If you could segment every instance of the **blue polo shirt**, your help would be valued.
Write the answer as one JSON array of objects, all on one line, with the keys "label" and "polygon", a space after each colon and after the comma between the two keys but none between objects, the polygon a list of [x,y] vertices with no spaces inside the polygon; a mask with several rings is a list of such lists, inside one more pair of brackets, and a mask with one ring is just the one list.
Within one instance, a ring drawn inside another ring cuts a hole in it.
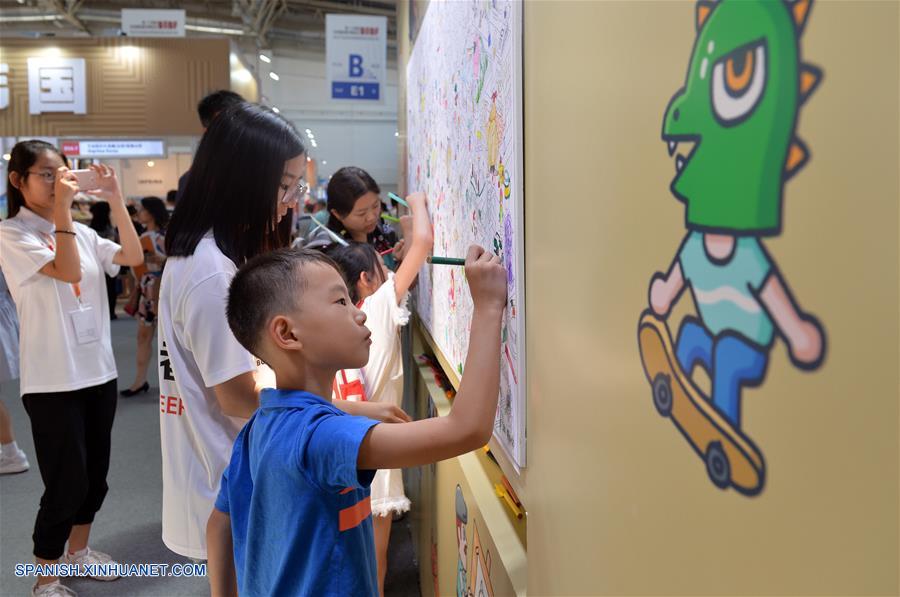
[{"label": "blue polo shirt", "polygon": [[322,398],[306,392],[266,389],[261,393],[260,407],[241,431],[234,444],[230,463],[224,472],[215,508],[230,515],[238,586],[241,596],[358,595],[378,596],[377,574],[369,491],[375,471],[357,471],[358,450],[369,429],[379,422],[366,418],[347,415]]}]

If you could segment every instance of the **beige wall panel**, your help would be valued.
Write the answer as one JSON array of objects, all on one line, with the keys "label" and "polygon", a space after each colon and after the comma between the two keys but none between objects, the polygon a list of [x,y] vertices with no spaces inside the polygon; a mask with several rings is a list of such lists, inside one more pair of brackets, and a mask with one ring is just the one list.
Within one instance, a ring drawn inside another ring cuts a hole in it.
[{"label": "beige wall panel", "polygon": [[[203,96],[211,91],[229,88],[229,44],[225,39],[71,39],[39,40],[7,39],[0,41],[0,61],[9,64],[10,107],[0,111],[0,136],[87,136],[192,135],[201,133],[195,106]],[[61,56],[86,58],[87,114],[52,114],[30,115],[28,105],[27,57],[42,56],[50,45],[57,47]]]},{"label": "beige wall panel", "polygon": [[[827,330],[828,352],[822,368],[809,374],[793,367],[780,338],[771,353],[764,385],[744,392],[743,429],[765,455],[767,474],[764,491],[755,498],[712,486],[702,462],[674,426],[655,411],[637,347],[637,319],[646,307],[650,276],[669,266],[684,235],[684,207],[668,190],[676,169],[659,134],[668,99],[682,86],[695,37],[693,2],[527,2],[525,9],[525,100],[529,427],[528,512],[528,590],[531,595],[825,595],[898,594],[898,578],[898,420],[898,271],[898,162],[898,8],[898,2],[818,2],[801,38],[802,58],[824,69],[824,81],[800,112],[798,132],[811,150],[810,163],[785,185],[782,236],[763,241],[803,308],[817,315]],[[687,294],[669,321],[676,323],[694,308]]]}]

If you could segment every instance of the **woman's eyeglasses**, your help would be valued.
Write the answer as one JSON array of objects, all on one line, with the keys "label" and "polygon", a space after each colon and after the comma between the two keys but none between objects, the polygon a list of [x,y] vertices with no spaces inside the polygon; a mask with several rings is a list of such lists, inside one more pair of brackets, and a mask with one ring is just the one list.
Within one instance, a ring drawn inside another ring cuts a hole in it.
[{"label": "woman's eyeglasses", "polygon": [[30,171],[30,170],[26,172],[29,174],[33,174],[40,177],[45,183],[51,184],[55,182],[56,177],[56,173],[52,171]]},{"label": "woman's eyeglasses", "polygon": [[309,187],[303,179],[301,179],[294,185],[279,185],[284,193],[282,200],[281,200],[283,204],[290,204],[296,200],[298,201],[308,192]]}]

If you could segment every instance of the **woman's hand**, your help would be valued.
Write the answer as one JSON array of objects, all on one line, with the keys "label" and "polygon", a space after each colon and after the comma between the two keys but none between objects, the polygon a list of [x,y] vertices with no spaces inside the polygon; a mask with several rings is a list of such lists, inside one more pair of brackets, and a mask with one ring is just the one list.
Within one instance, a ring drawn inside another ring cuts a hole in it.
[{"label": "woman's hand", "polygon": [[74,198],[78,190],[78,181],[74,174],[64,166],[57,168],[56,178],[54,184],[54,206],[57,210],[57,214],[66,215],[70,214]]},{"label": "woman's hand", "polygon": [[124,201],[118,179],[114,169],[104,164],[99,165],[91,165],[90,169],[96,173],[98,182],[97,189],[90,190],[89,193],[98,197],[110,203],[121,203],[124,207]]},{"label": "woman's hand", "polygon": [[406,200],[413,212],[421,208],[427,208],[427,195],[423,192],[418,192],[410,194],[406,199]]}]

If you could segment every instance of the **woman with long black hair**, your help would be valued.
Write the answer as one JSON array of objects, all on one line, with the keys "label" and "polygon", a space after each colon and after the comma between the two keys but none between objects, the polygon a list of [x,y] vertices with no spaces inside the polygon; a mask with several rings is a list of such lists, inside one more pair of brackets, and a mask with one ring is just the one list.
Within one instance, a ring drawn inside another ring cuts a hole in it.
[{"label": "woman with long black hair", "polygon": [[[159,371],[162,400],[160,420],[163,461],[163,542],[174,552],[196,559],[206,559],[206,526],[236,434],[258,406],[258,389],[274,383],[273,374],[237,342],[228,326],[224,307],[229,285],[238,267],[254,256],[282,246],[278,225],[305,193],[306,154],[304,146],[293,125],[267,108],[245,102],[219,113],[203,136],[184,192],[172,216],[166,235],[167,262],[163,274],[159,302]],[[367,413],[376,418],[393,418],[397,412],[373,408]]]},{"label": "woman with long black hair", "polygon": [[[65,562],[81,566],[110,563],[110,557],[89,547],[90,528],[107,492],[107,475],[110,458],[111,432],[116,406],[116,366],[111,343],[105,275],[116,275],[120,265],[134,266],[142,260],[139,240],[130,221],[114,170],[105,166],[91,166],[98,178],[98,189],[84,189],[110,203],[122,246],[99,236],[93,229],[72,221],[71,205],[79,184],[57,148],[42,141],[24,141],[15,145],[11,153],[7,191],[11,218],[0,223],[0,266],[5,274],[16,307],[20,328],[20,392],[31,423],[37,460],[44,486],[33,534],[34,553],[39,564],[55,564],[65,552]],[[54,576],[40,576],[31,594],[45,596],[75,595]],[[113,580],[116,576],[91,576],[99,580]]]},{"label": "woman with long black hair", "polygon": [[[207,559],[206,527],[237,433],[259,405],[259,389],[274,386],[274,374],[236,341],[228,325],[225,309],[229,285],[238,268],[254,256],[281,246],[278,225],[305,193],[306,154],[304,146],[293,125],[267,108],[246,102],[229,108],[214,119],[201,140],[184,193],[172,216],[166,234],[166,259],[159,298],[158,329],[163,492],[163,541],[170,550],[193,559]],[[394,405],[349,403],[342,409],[392,423],[409,419]]]},{"label": "woman with long black hair", "polygon": [[260,363],[235,340],[227,324],[225,306],[229,285],[238,267],[256,255],[280,246],[276,226],[301,195],[306,164],[305,149],[293,125],[268,109],[247,103],[233,106],[215,117],[201,140],[185,189],[170,220],[165,239],[166,261],[159,294],[158,335],[163,485],[163,541],[169,549],[185,557],[206,559],[206,525],[236,434],[258,406],[257,371]]}]

